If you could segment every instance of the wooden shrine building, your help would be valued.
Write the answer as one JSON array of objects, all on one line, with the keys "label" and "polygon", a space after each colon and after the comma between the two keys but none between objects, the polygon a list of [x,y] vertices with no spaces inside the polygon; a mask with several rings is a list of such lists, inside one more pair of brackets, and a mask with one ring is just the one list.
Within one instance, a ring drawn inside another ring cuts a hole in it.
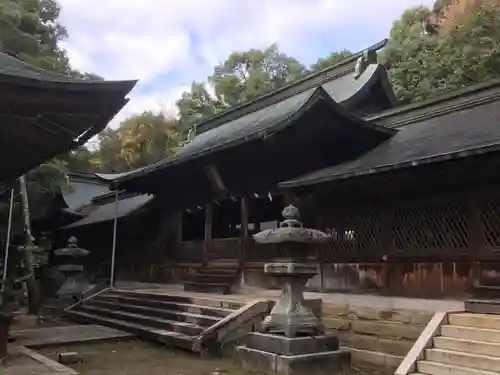
[{"label": "wooden shrine building", "polygon": [[486,83],[417,103],[405,105],[396,101],[384,68],[376,63],[364,64],[358,58],[369,56],[384,44],[380,43],[365,53],[360,53],[333,67],[200,124],[195,138],[176,155],[154,165],[122,175],[113,181],[113,188],[156,195],[169,218],[158,234],[165,241],[156,241],[156,264],[164,280],[185,281],[196,291],[201,283],[192,277],[198,268],[226,264],[235,270],[233,284],[260,286],[270,286],[262,274],[262,263],[279,255],[279,249],[262,248],[253,242],[251,233],[278,225],[282,206],[291,201],[300,207],[305,225],[331,232],[332,238],[328,245],[318,249],[315,257],[320,263],[321,274],[308,284],[312,290],[362,292],[422,296],[464,296],[486,285],[495,284],[500,268],[500,188],[497,170],[500,162],[500,81]]}]

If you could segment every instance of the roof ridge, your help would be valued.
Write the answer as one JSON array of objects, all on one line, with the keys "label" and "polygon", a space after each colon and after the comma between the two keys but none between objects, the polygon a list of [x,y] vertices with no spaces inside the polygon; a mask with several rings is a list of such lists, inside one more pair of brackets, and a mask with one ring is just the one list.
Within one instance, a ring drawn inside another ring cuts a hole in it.
[{"label": "roof ridge", "polygon": [[[500,96],[500,90],[491,91],[496,88],[500,89],[500,78],[486,82],[484,82],[471,86],[438,95],[424,100],[393,108],[377,114],[365,117],[365,121],[375,122],[392,117],[407,115],[406,117],[392,121],[384,122],[384,126],[393,127],[401,127],[412,123],[447,114],[460,109],[466,109],[491,102],[497,100]],[[411,116],[412,112],[425,109],[427,107],[431,107],[426,112]],[[472,94],[483,94],[479,96]]]},{"label": "roof ridge", "polygon": [[[347,74],[354,69],[354,66],[347,67],[343,70],[335,71],[340,68],[354,62],[367,50],[376,51],[381,49],[386,45],[388,40],[385,39],[333,65],[318,72],[314,73],[271,92],[265,94],[255,99],[237,106],[215,115],[206,120],[196,125],[199,134],[216,127],[224,123],[235,119],[260,109],[307,90],[313,87],[343,76]],[[279,96],[280,92],[284,95]],[[290,89],[296,88],[296,91]]]}]

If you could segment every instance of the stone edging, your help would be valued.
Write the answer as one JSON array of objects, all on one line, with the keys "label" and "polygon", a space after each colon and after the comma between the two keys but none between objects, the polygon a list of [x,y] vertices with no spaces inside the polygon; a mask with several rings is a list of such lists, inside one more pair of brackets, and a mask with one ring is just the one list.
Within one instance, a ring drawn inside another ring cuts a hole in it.
[{"label": "stone edging", "polygon": [[59,375],[79,375],[79,373],[70,368],[48,358],[39,353],[27,348],[23,346],[16,346],[12,350],[25,355],[34,360],[42,364],[46,367],[53,373]]}]

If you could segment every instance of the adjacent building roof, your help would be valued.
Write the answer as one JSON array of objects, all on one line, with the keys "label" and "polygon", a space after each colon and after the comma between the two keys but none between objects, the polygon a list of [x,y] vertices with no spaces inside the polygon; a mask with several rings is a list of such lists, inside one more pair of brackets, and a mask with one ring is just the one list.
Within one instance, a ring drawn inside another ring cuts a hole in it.
[{"label": "adjacent building roof", "polygon": [[416,103],[375,116],[369,119],[372,122],[399,130],[395,136],[357,159],[344,163],[319,170],[280,184],[282,188],[302,186],[382,172],[388,170],[415,166],[427,163],[500,150],[500,79],[434,98],[420,103]]},{"label": "adjacent building roof", "polygon": [[117,219],[132,214],[143,207],[153,199],[153,195],[136,195],[136,196],[124,198],[118,201],[118,209],[116,210],[115,202],[112,202],[97,206],[84,218],[61,229],[66,229],[78,227],[86,225],[101,223],[107,221],[114,220],[116,214]]},{"label": "adjacent building roof", "polygon": [[[98,223],[114,219],[115,213],[115,193],[109,190],[109,180],[113,180],[115,176],[120,174],[105,174],[106,179],[103,178],[101,174],[78,174],[74,173],[69,175],[69,188],[62,193],[64,201],[67,206],[64,211],[77,215],[79,220],[63,228],[69,228]],[[138,194],[120,192],[118,199],[118,217],[124,217],[140,209],[153,199],[153,195],[136,195]]]},{"label": "adjacent building roof", "polygon": [[60,153],[68,151],[85,142],[92,136],[101,131],[115,115],[127,102],[126,96],[134,86],[137,81],[127,81],[115,82],[80,80],[40,69],[32,66],[1,52],[0,55],[0,181],[10,181]]}]

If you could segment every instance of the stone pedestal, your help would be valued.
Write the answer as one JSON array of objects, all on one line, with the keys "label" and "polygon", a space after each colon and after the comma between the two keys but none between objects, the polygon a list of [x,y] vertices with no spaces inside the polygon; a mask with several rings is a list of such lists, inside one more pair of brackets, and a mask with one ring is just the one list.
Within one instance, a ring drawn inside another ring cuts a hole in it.
[{"label": "stone pedestal", "polygon": [[333,375],[341,373],[344,366],[348,366],[350,362],[349,353],[339,349],[337,336],[325,335],[320,319],[304,303],[303,289],[308,279],[317,273],[317,265],[305,262],[311,245],[328,241],[329,235],[313,229],[303,228],[298,209],[289,205],[283,211],[284,220],[277,229],[264,231],[254,235],[255,242],[281,245],[288,259],[278,262],[265,264],[265,273],[278,279],[283,287],[282,293],[270,313],[262,323],[263,333],[252,333],[247,336],[246,345],[237,347],[238,358],[244,369],[253,371],[257,370],[266,373],[274,372],[286,374],[316,375],[323,374]]},{"label": "stone pedestal", "polygon": [[349,366],[350,358],[348,351],[339,350],[338,337],[325,335],[287,338],[288,337],[262,333],[252,333],[247,336],[246,345],[237,347],[238,360],[246,371],[260,371],[266,373],[274,372],[286,374],[305,374],[309,375],[324,374],[333,374],[340,373],[344,367]]}]

